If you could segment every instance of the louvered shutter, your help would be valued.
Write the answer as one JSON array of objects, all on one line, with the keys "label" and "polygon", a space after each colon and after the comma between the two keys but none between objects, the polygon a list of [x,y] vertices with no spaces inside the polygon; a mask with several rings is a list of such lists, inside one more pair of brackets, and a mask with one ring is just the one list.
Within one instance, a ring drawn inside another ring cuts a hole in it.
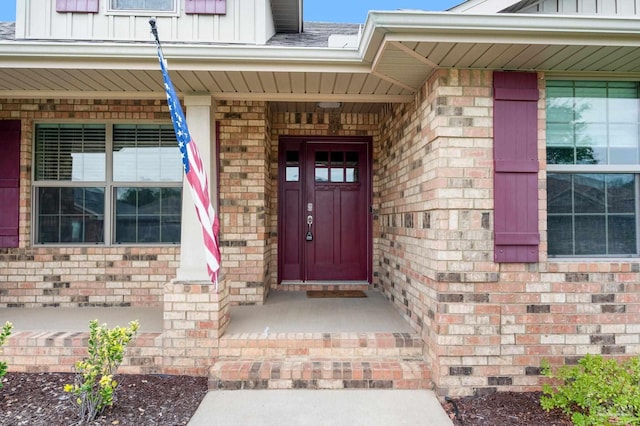
[{"label": "louvered shutter", "polygon": [[494,72],[494,261],[499,262],[537,262],[539,258],[538,249],[540,240],[538,226],[538,172],[539,168],[537,152],[537,103],[539,95],[537,85],[537,75],[533,73]]}]

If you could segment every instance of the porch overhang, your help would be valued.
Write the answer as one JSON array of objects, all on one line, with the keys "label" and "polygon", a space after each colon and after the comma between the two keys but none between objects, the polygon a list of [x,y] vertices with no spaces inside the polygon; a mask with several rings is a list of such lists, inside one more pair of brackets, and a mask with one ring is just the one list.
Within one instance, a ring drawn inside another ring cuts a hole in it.
[{"label": "porch overhang", "polygon": [[[620,18],[517,14],[468,15],[470,14],[397,11],[393,12],[370,12],[358,49],[166,43],[163,47],[177,91],[183,93],[209,93],[217,99],[243,99],[288,102],[340,101],[344,103],[387,103],[411,101],[428,76],[437,68],[459,68],[489,70],[537,71],[568,76],[640,79],[640,37],[638,33],[638,19]],[[164,98],[154,43],[103,43],[48,41],[7,41],[0,43],[0,98]]]}]

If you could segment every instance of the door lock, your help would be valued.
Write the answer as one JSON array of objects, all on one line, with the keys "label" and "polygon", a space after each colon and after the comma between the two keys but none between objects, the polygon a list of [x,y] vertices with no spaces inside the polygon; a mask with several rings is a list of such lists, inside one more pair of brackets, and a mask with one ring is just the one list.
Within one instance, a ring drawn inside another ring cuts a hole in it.
[{"label": "door lock", "polygon": [[306,241],[313,241],[313,237],[312,230],[313,219],[312,215],[308,215],[307,218],[308,230],[305,237]]}]

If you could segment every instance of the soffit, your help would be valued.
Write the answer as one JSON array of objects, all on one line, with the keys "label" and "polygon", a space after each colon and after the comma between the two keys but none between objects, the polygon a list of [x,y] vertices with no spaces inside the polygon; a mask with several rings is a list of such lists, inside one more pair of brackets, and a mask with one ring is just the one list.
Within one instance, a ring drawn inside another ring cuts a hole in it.
[{"label": "soffit", "polygon": [[[638,19],[569,17],[529,15],[478,15],[438,13],[399,12],[379,13],[370,13],[358,50],[310,47],[166,45],[163,50],[178,93],[208,92],[218,99],[244,99],[282,102],[277,108],[291,102],[308,102],[300,112],[308,112],[316,102],[324,100],[368,104],[411,101],[428,76],[437,68],[465,68],[487,70],[541,71],[570,75],[593,76],[640,79],[640,38],[637,34]],[[151,44],[91,44],[4,42],[0,44],[0,97],[160,98],[164,96],[155,49]],[[372,107],[363,105],[358,107],[367,112]]]}]

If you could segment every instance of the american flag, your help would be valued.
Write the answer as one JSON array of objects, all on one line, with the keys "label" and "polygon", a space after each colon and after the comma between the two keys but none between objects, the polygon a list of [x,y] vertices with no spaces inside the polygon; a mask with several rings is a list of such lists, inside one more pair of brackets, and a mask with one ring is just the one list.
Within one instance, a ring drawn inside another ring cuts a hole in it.
[{"label": "american flag", "polygon": [[158,47],[159,61],[163,76],[168,105],[183,163],[186,177],[189,184],[197,215],[202,227],[204,243],[206,252],[207,271],[213,285],[218,286],[218,274],[221,262],[220,248],[218,242],[219,222],[211,203],[210,199],[208,179],[203,163],[195,142],[189,132],[184,114],[167,70],[166,63],[160,47]]}]

